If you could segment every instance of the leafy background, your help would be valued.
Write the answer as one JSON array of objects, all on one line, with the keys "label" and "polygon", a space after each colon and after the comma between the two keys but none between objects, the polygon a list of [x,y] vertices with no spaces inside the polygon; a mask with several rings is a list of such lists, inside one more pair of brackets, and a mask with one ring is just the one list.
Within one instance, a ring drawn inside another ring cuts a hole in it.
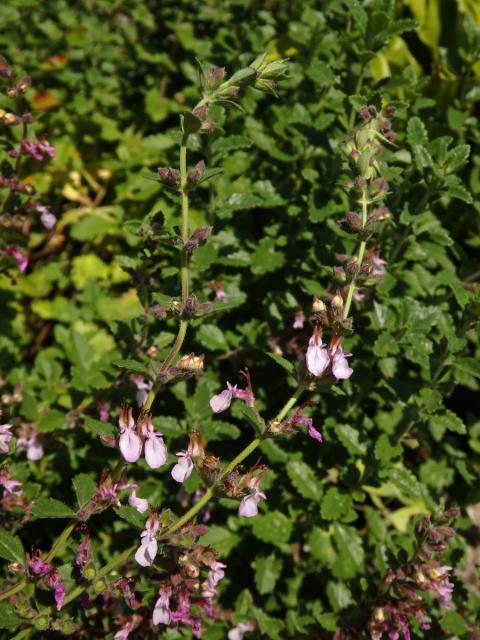
[{"label": "leafy background", "polygon": [[[305,346],[309,332],[291,329],[295,311],[326,291],[336,254],[353,250],[352,240],[337,224],[350,206],[341,186],[349,174],[341,148],[363,104],[395,103],[397,144],[386,153],[393,219],[380,238],[388,272],[372,299],[354,312],[356,332],[347,344],[356,374],[335,393],[318,396],[313,415],[326,440],[317,447],[298,437],[262,444],[262,458],[269,466],[266,509],[252,522],[236,517],[235,504],[225,500],[213,508],[208,541],[220,549],[228,566],[220,601],[225,610],[256,619],[265,637],[330,637],[339,616],[373,592],[387,569],[389,557],[411,547],[413,519],[445,502],[463,509],[449,562],[457,567],[454,611],[438,616],[431,637],[469,637],[480,610],[478,560],[480,422],[478,418],[478,273],[480,166],[479,141],[480,13],[476,0],[394,0],[301,2],[213,0],[205,2],[102,1],[12,0],[0,8],[0,30],[6,58],[32,76],[33,86],[28,96],[40,130],[57,146],[56,160],[45,167],[30,165],[28,179],[61,219],[52,235],[37,229],[30,236],[31,269],[15,282],[5,270],[0,276],[2,319],[0,362],[6,394],[20,383],[23,401],[8,408],[12,418],[34,423],[44,435],[46,457],[32,464],[17,453],[9,469],[24,482],[27,498],[53,497],[74,506],[73,477],[82,472],[97,481],[102,468],[116,464],[116,453],[103,447],[98,436],[98,403],[108,401],[113,425],[122,399],[134,400],[135,387],[114,362],[128,358],[145,361],[147,348],[155,344],[163,354],[174,339],[175,324],[140,319],[153,302],[178,293],[177,253],[167,246],[145,242],[137,233],[140,223],[162,220],[168,230],[179,223],[178,203],[151,176],[158,166],[177,163],[178,115],[199,98],[197,59],[234,70],[267,48],[271,57],[290,57],[290,76],[281,83],[277,100],[249,88],[241,99],[242,109],[217,112],[224,127],[205,140],[192,135],[190,159],[224,171],[196,193],[192,206],[193,225],[213,224],[215,237],[192,258],[192,288],[202,300],[213,299],[213,281],[222,280],[230,301],[223,311],[200,324],[188,335],[185,350],[206,353],[206,374],[195,384],[180,382],[164,391],[154,404],[155,422],[167,436],[170,453],[184,447],[186,432],[195,426],[205,432],[211,451],[227,460],[252,437],[238,408],[228,418],[212,419],[207,399],[226,381],[241,383],[240,368],[249,366],[263,415],[273,416],[294,381],[266,353],[274,351],[294,363]],[[139,532],[112,513],[90,523],[103,562],[135,540]],[[141,495],[179,513],[190,498],[179,494],[166,468],[154,473],[140,466]],[[25,546],[48,547],[63,523],[35,516],[19,532]],[[225,638],[225,623],[217,622],[204,635],[208,638]],[[192,476],[186,487],[192,493],[200,482]],[[145,577],[138,588],[151,597]],[[15,532],[15,518],[6,526]]]}]

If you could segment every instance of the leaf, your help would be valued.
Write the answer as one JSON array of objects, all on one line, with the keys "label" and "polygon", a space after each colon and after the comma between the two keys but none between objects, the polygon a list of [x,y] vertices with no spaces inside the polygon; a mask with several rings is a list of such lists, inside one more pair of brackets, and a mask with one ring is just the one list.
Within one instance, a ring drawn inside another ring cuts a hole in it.
[{"label": "leaf", "polygon": [[356,574],[362,572],[365,554],[362,544],[361,538],[354,528],[337,523],[334,523],[334,541],[339,551],[334,568],[334,572],[337,578],[348,579],[353,578]]},{"label": "leaf", "polygon": [[31,511],[31,515],[39,519],[50,518],[69,518],[75,515],[74,511],[62,502],[53,498],[39,498],[32,504]]},{"label": "leaf", "polygon": [[423,498],[425,493],[424,489],[412,472],[405,468],[400,467],[394,468],[382,473],[382,475],[386,475],[395,488],[399,490],[400,494],[407,497],[419,498]]},{"label": "leaf", "polygon": [[124,359],[120,360],[116,360],[112,361],[112,364],[120,368],[125,368],[129,370],[143,375],[149,377],[149,373],[147,367],[142,363],[136,360],[132,359]]},{"label": "leaf", "polygon": [[228,350],[229,346],[222,330],[215,325],[211,324],[202,324],[197,332],[196,336],[201,345],[207,349],[214,351],[216,350],[224,352]]},{"label": "leaf", "polygon": [[4,602],[0,602],[0,629],[6,629],[13,630],[17,628],[20,624],[25,623],[25,619],[18,616],[17,609],[12,605],[8,603]]},{"label": "leaf", "polygon": [[272,640],[281,640],[282,636],[279,634],[284,628],[284,623],[279,619],[271,617],[261,609],[253,606],[252,610],[259,627],[260,632]]},{"label": "leaf", "polygon": [[423,145],[428,143],[428,136],[426,128],[422,121],[419,117],[415,116],[408,121],[407,128],[407,140],[412,148],[418,145]]},{"label": "leaf", "polygon": [[129,505],[122,505],[119,507],[113,507],[116,514],[121,518],[130,524],[138,529],[144,529],[144,521],[145,517],[141,514],[133,507]]},{"label": "leaf", "polygon": [[378,460],[385,463],[389,462],[392,459],[401,455],[403,451],[403,447],[399,444],[391,445],[388,437],[386,434],[382,434],[377,441],[374,452],[377,459]]},{"label": "leaf", "polygon": [[321,514],[323,519],[330,520],[338,520],[345,516],[351,508],[352,504],[352,500],[349,495],[340,493],[337,487],[332,487],[326,493],[321,505]]},{"label": "leaf", "polygon": [[449,410],[445,410],[444,413],[431,416],[430,420],[435,426],[435,424],[439,425],[441,429],[448,430],[457,433],[464,436],[467,432],[465,425],[463,422],[456,414]]},{"label": "leaf", "polygon": [[43,432],[49,432],[68,427],[67,420],[67,415],[55,409],[47,411],[47,413],[40,417],[36,425],[38,431]]},{"label": "leaf", "polygon": [[406,19],[397,20],[384,29],[375,33],[372,42],[372,48],[377,49],[385,44],[395,36],[399,36],[406,31],[413,31],[419,24],[414,20],[406,18]]},{"label": "leaf", "polygon": [[447,153],[443,167],[448,173],[456,173],[467,164],[470,155],[471,147],[467,144],[456,146]]},{"label": "leaf", "polygon": [[291,375],[293,375],[295,371],[295,367],[293,363],[289,362],[288,360],[277,354],[269,352],[265,354],[278,364],[286,371]]},{"label": "leaf", "polygon": [[458,199],[469,204],[473,203],[473,198],[471,194],[464,185],[461,179],[456,175],[449,175],[445,180],[446,191],[445,192],[446,195],[452,198]]},{"label": "leaf", "polygon": [[367,452],[367,447],[366,443],[359,443],[359,431],[346,424],[337,424],[335,428],[340,440],[347,450],[350,453],[354,455],[363,455]]},{"label": "leaf", "polygon": [[291,460],[287,465],[287,473],[293,485],[302,496],[315,502],[320,502],[322,495],[322,488],[314,470],[302,461]]},{"label": "leaf", "polygon": [[464,618],[457,612],[453,611],[446,612],[441,621],[441,626],[444,631],[455,636],[465,634],[469,632],[469,627],[466,622]]},{"label": "leaf", "polygon": [[97,486],[95,481],[88,474],[82,473],[77,475],[73,479],[73,483],[77,499],[78,506],[81,507],[92,498],[95,492]]},{"label": "leaf", "polygon": [[454,360],[453,365],[454,367],[477,378],[480,378],[480,361],[477,359],[469,357],[458,357]]},{"label": "leaf", "polygon": [[98,436],[105,434],[112,435],[118,430],[111,424],[92,418],[89,416],[84,416],[84,424],[87,429]]},{"label": "leaf", "polygon": [[365,34],[367,26],[368,20],[368,16],[365,10],[359,0],[345,0],[347,5],[348,9],[362,34]]},{"label": "leaf", "polygon": [[253,145],[253,141],[251,139],[244,136],[233,135],[231,136],[223,137],[215,141],[212,145],[211,149],[213,153],[226,154],[236,150],[241,149],[249,148]]},{"label": "leaf", "polygon": [[335,80],[335,76],[330,66],[316,58],[315,57],[310,64],[306,72],[307,76],[320,86],[331,86]]},{"label": "leaf", "polygon": [[211,525],[208,532],[197,541],[202,545],[216,547],[222,556],[228,556],[232,550],[237,546],[240,541],[240,536],[236,533],[232,532],[228,528],[216,525]]},{"label": "leaf", "polygon": [[252,531],[255,536],[264,542],[280,545],[289,541],[293,525],[292,521],[279,511],[271,511],[264,515],[259,515],[253,518],[253,522]]},{"label": "leaf", "polygon": [[255,559],[255,582],[258,592],[263,595],[273,592],[282,570],[283,562],[281,558],[277,558],[274,553],[266,557],[260,556]]},{"label": "leaf", "polygon": [[0,557],[1,557],[11,562],[16,562],[25,567],[25,552],[21,541],[19,537],[10,533],[5,530],[0,530]]},{"label": "leaf", "polygon": [[181,117],[181,123],[182,129],[185,134],[191,134],[196,133],[200,129],[202,124],[201,120],[187,110]]},{"label": "leaf", "polygon": [[435,282],[439,285],[443,284],[449,287],[453,294],[459,306],[463,309],[466,305],[470,298],[469,294],[464,287],[462,283],[451,271],[443,270],[435,277]]}]

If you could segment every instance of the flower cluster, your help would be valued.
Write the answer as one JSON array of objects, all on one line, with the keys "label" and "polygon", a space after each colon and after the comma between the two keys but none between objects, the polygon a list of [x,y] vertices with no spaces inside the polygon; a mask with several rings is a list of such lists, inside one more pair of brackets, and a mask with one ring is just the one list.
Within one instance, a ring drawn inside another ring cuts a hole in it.
[{"label": "flower cluster", "polygon": [[139,417],[137,424],[134,421],[131,408],[123,405],[121,409],[119,421],[120,430],[119,445],[120,451],[127,462],[133,463],[138,461],[144,448],[145,457],[146,461],[150,468],[156,469],[164,465],[167,459],[167,449],[163,439],[163,434],[159,432],[155,432],[150,414],[142,410]]},{"label": "flower cluster", "polygon": [[28,566],[31,573],[35,576],[39,576],[41,578],[37,582],[38,586],[54,589],[54,594],[57,610],[61,609],[63,605],[65,597],[65,586],[62,582],[59,572],[48,562],[42,560],[40,550],[33,550],[28,562]]}]

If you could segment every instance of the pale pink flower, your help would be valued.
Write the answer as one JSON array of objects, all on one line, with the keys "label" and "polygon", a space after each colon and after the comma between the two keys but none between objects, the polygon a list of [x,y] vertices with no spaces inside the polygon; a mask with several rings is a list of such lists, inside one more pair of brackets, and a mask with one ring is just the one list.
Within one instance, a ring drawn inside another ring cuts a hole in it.
[{"label": "pale pink flower", "polygon": [[146,436],[145,449],[145,458],[148,465],[153,469],[161,467],[166,463],[168,454],[166,446],[163,439],[163,434],[159,432],[151,432]]},{"label": "pale pink flower", "polygon": [[233,399],[236,398],[246,402],[247,405],[252,406],[254,405],[254,397],[252,392],[248,389],[238,389],[236,384],[234,386],[227,382],[227,388],[220,393],[213,396],[210,400],[210,406],[215,413],[223,412],[229,408]]},{"label": "pale pink flower", "polygon": [[159,591],[159,597],[156,602],[155,605],[152,618],[153,625],[164,624],[169,626],[171,619],[170,600],[171,590],[169,587],[161,587]]},{"label": "pale pink flower", "polygon": [[386,275],[386,269],[387,261],[381,258],[377,254],[372,257],[373,270],[371,275],[376,278],[381,279]]},{"label": "pale pink flower", "polygon": [[13,425],[8,424],[4,424],[0,426],[0,452],[4,453],[8,453],[9,443],[13,436],[10,431]]},{"label": "pale pink flower", "polygon": [[226,410],[230,407],[231,403],[237,389],[236,385],[232,386],[227,380],[227,388],[220,393],[213,396],[210,400],[210,405],[213,411],[216,413],[222,412]]},{"label": "pale pink flower", "polygon": [[147,499],[137,498],[135,489],[133,489],[130,494],[128,500],[129,505],[133,507],[140,513],[144,513],[149,507],[149,503]]},{"label": "pale pink flower", "polygon": [[342,379],[347,379],[353,374],[353,369],[348,366],[347,358],[352,354],[344,354],[343,350],[341,345],[337,345],[333,352],[332,361],[332,372],[334,376],[337,380]]},{"label": "pale pink flower", "polygon": [[142,441],[135,429],[135,422],[133,418],[131,408],[127,408],[126,406],[122,406],[119,419],[120,432],[119,445],[121,453],[127,462],[136,462],[140,457],[142,450]]},{"label": "pale pink flower", "polygon": [[143,407],[148,396],[148,392],[152,389],[152,382],[150,381],[147,382],[140,374],[134,373],[130,377],[132,381],[137,387],[136,399],[138,407]]},{"label": "pale pink flower", "polygon": [[293,327],[295,329],[301,329],[304,327],[305,321],[305,316],[303,310],[302,311],[301,309],[296,311],[294,318]]},{"label": "pale pink flower", "polygon": [[452,596],[454,588],[454,584],[449,581],[449,575],[452,569],[450,566],[442,566],[431,570],[430,570],[429,575],[431,579],[428,584],[430,588],[438,593],[443,607],[448,610],[452,608]]},{"label": "pale pink flower", "polygon": [[37,461],[43,457],[44,451],[40,441],[38,432],[31,426],[28,425],[22,429],[18,438],[17,439],[17,451],[26,451],[27,459],[33,461]]},{"label": "pale pink flower", "polygon": [[316,440],[321,443],[323,442],[323,438],[321,434],[313,425],[313,419],[303,416],[298,416],[295,420],[297,424],[301,424],[302,425],[307,426],[307,432],[310,437]]},{"label": "pale pink flower", "polygon": [[122,628],[114,635],[114,640],[127,640],[130,634],[133,630],[135,626],[135,621],[133,618],[128,620],[124,623]]},{"label": "pale pink flower", "polygon": [[22,487],[21,482],[12,479],[8,471],[2,470],[0,473],[0,486],[3,486],[6,494],[18,496],[22,495],[23,491]]},{"label": "pale pink flower", "polygon": [[55,150],[53,146],[49,144],[47,140],[45,138],[41,138],[37,140],[37,150],[42,154],[47,156],[51,159],[53,160],[55,156]]},{"label": "pale pink flower", "polygon": [[156,514],[153,514],[147,519],[145,528],[141,534],[141,543],[135,554],[135,559],[141,566],[146,567],[152,565],[156,556],[158,548],[156,537],[156,535],[159,529],[159,522]]},{"label": "pale pink flower", "polygon": [[36,143],[28,139],[24,139],[21,144],[23,152],[28,155],[29,155],[38,161],[43,161],[43,156],[40,151],[37,147]]},{"label": "pale pink flower", "polygon": [[243,640],[244,635],[249,632],[255,630],[255,625],[251,622],[245,623],[241,622],[237,625],[228,632],[228,640]]},{"label": "pale pink flower", "polygon": [[21,273],[25,273],[29,263],[29,260],[27,254],[23,253],[16,245],[12,245],[6,248],[6,252],[10,255],[17,261],[19,269]]},{"label": "pale pink flower", "polygon": [[261,498],[266,500],[266,495],[260,489],[260,483],[263,475],[257,475],[250,478],[248,485],[249,487],[250,493],[242,499],[239,507],[238,514],[244,517],[255,517],[258,513],[258,504]]},{"label": "pale pink flower", "polygon": [[177,482],[182,483],[190,476],[194,468],[191,451],[182,451],[176,454],[179,459],[176,465],[172,468],[171,475]]},{"label": "pale pink flower", "polygon": [[215,294],[215,301],[217,302],[228,303],[229,298],[225,291],[224,291],[222,287],[220,287],[216,289]]},{"label": "pale pink flower", "polygon": [[319,335],[315,331],[309,341],[306,358],[307,366],[310,373],[316,377],[321,376],[328,367],[330,363],[330,357],[328,352]]}]

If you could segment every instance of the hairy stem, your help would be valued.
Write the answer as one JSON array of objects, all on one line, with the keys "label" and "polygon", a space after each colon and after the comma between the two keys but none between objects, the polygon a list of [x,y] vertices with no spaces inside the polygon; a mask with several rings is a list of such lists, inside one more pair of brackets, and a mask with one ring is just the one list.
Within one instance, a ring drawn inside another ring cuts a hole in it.
[{"label": "hairy stem", "polygon": [[[347,318],[350,310],[356,285],[356,278],[353,277],[348,289],[347,295],[343,312],[344,319]],[[368,201],[365,189],[362,193],[362,197],[360,201],[362,209],[362,225],[364,228],[367,221],[368,207],[369,201]],[[358,271],[360,271],[364,257],[367,242],[363,239],[360,243],[357,256]]]}]

